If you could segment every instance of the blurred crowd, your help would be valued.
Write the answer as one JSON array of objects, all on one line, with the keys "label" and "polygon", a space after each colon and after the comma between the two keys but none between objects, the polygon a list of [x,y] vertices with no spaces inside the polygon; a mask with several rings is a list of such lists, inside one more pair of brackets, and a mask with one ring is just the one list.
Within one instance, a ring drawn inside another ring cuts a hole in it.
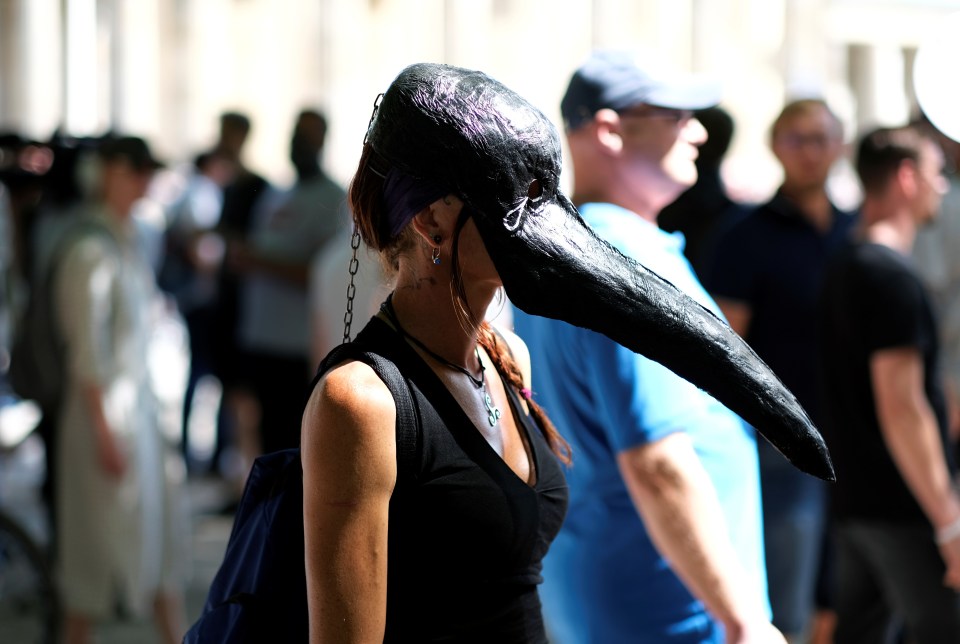
[{"label": "blurred crowd", "polygon": [[[348,288],[357,288],[352,313],[360,324],[377,311],[389,290],[376,258],[351,247],[351,223],[345,191],[323,171],[322,158],[328,123],[321,111],[306,109],[292,123],[288,157],[297,175],[292,187],[273,186],[243,149],[253,124],[242,112],[227,112],[220,117],[218,138],[186,164],[156,158],[146,140],[122,132],[81,139],[59,131],[43,142],[11,133],[0,135],[0,353],[4,391],[18,393],[16,359],[23,359],[22,337],[28,324],[49,334],[38,363],[60,365],[63,379],[60,395],[44,405],[40,428],[47,454],[45,497],[68,613],[66,626],[77,642],[92,628],[92,619],[115,609],[118,588],[130,607],[152,610],[165,642],[177,642],[185,626],[182,599],[187,518],[182,508],[186,476],[220,476],[239,494],[247,469],[258,454],[298,445],[304,396],[317,362],[342,339]],[[841,122],[822,99],[804,99],[788,102],[769,130],[769,144],[783,171],[783,183],[766,204],[737,204],[725,188],[721,167],[736,125],[720,106],[692,113],[707,131],[696,161],[698,180],[658,215],[662,230],[683,233],[685,257],[730,324],[794,392],[817,426],[824,426],[820,302],[829,258],[865,222],[834,205],[826,188],[833,169],[849,152]],[[765,441],[758,441],[767,579],[774,623],[791,642],[832,642],[837,552],[842,549],[831,536],[830,486],[796,470]],[[950,435],[949,461],[960,432],[960,184],[955,173],[960,147],[920,121],[911,126],[937,142],[942,156],[943,203],[919,233],[911,261],[929,290],[939,328]],[[201,450],[196,435],[198,414],[207,412],[212,439]],[[213,390],[213,405],[200,408]]]},{"label": "blurred crowd", "polygon": [[[51,550],[60,570],[68,613],[66,624],[69,641],[82,641],[92,616],[106,615],[115,604],[118,587],[127,607],[137,610],[150,598],[164,641],[178,641],[184,627],[181,601],[187,532],[183,487],[186,475],[223,477],[238,500],[249,464],[261,453],[298,445],[302,404],[315,362],[342,336],[342,327],[312,314],[327,279],[319,251],[350,232],[344,191],[324,173],[320,165],[327,123],[320,111],[303,110],[293,125],[288,152],[298,178],[291,188],[275,186],[243,164],[243,148],[252,124],[244,114],[223,113],[218,141],[181,167],[158,160],[142,138],[114,133],[94,138],[75,138],[57,133],[48,141],[30,141],[10,132],[0,139],[0,209],[3,225],[2,335],[3,390],[37,400],[44,413],[37,432],[44,438],[47,468],[44,491],[52,537]],[[206,413],[208,437],[199,448],[189,432]],[[368,274],[379,275],[359,251],[366,267],[355,276],[357,287]],[[336,273],[337,291],[344,301],[348,284]],[[52,394],[41,390],[61,375]],[[357,316],[371,314],[358,302]],[[349,255],[336,268],[347,268]]]}]

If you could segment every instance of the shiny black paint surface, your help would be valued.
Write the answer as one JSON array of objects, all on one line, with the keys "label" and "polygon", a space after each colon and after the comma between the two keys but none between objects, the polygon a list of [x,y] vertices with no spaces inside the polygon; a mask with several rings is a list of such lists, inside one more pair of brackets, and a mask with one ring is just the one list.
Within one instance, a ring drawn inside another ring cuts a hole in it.
[{"label": "shiny black paint surface", "polygon": [[602,333],[628,348],[660,363],[715,397],[750,423],[800,470],[831,481],[834,477],[831,460],[823,439],[790,391],[728,325],[675,287],[596,236],[557,187],[561,165],[560,142],[556,129],[541,112],[508,88],[479,72],[434,64],[418,64],[405,69],[386,92],[367,136],[378,156],[405,173],[442,184],[466,202],[512,303],[528,313],[558,319]]}]

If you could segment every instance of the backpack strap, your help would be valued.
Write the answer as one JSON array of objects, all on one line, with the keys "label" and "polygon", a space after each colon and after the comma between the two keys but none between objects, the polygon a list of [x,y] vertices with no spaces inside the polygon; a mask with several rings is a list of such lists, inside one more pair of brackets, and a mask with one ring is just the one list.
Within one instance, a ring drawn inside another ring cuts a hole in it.
[{"label": "backpack strap", "polygon": [[421,433],[421,422],[409,380],[403,376],[396,365],[386,358],[352,342],[338,345],[322,361],[310,387],[311,392],[322,377],[332,368],[348,360],[359,360],[370,366],[391,392],[396,406],[396,443],[398,467],[398,477],[414,476],[419,437]]},{"label": "backpack strap", "polygon": [[55,243],[53,252],[46,267],[43,267],[44,283],[48,288],[52,287],[57,272],[64,258],[77,243],[88,237],[98,237],[107,241],[112,251],[121,252],[120,244],[115,235],[105,223],[87,215],[79,214],[73,215],[76,219],[68,224]]},{"label": "backpack strap", "polygon": [[[41,303],[45,308],[44,314],[50,317],[51,329],[56,330],[58,327],[55,321],[57,315],[54,289],[61,269],[69,252],[80,242],[89,237],[95,237],[105,240],[110,248],[111,253],[122,254],[121,246],[114,234],[105,223],[84,215],[74,215],[76,220],[69,223],[55,244],[47,265],[43,267],[42,280],[43,292],[39,295],[45,300]],[[56,344],[61,345],[56,349],[62,351],[63,340],[57,333]]]}]

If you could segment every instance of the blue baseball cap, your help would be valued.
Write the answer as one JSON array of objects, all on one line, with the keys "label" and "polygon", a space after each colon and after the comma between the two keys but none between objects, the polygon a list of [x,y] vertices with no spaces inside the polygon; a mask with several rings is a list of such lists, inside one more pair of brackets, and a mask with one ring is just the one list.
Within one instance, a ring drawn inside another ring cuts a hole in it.
[{"label": "blue baseball cap", "polygon": [[710,107],[719,103],[722,88],[716,80],[696,75],[658,76],[639,67],[632,56],[622,51],[595,51],[573,75],[561,103],[561,113],[567,130],[577,129],[592,118],[595,113],[602,109],[612,109],[618,111],[643,104],[675,109],[695,110]]}]

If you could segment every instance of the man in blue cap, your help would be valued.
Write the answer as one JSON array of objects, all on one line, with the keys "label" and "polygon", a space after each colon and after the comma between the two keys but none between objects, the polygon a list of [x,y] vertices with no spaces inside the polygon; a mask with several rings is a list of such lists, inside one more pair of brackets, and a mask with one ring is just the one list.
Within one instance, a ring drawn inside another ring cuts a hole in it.
[{"label": "man in blue cap", "polygon": [[[783,642],[782,637],[770,623],[763,555],[758,467],[754,433],[735,415],[711,397],[658,364],[597,333],[554,320],[516,312],[516,329],[529,345],[535,393],[573,449],[575,465],[569,469],[570,504],[567,519],[544,564],[542,595],[546,620],[555,641],[561,644],[588,642]],[[575,174],[573,201],[594,231],[627,256],[637,259],[720,316],[719,310],[701,286],[682,254],[682,237],[667,234],[657,227],[657,213],[697,180],[694,161],[707,133],[690,111],[717,104],[720,88],[705,79],[657,77],[639,68],[625,53],[596,52],[573,76],[561,105]]]}]

